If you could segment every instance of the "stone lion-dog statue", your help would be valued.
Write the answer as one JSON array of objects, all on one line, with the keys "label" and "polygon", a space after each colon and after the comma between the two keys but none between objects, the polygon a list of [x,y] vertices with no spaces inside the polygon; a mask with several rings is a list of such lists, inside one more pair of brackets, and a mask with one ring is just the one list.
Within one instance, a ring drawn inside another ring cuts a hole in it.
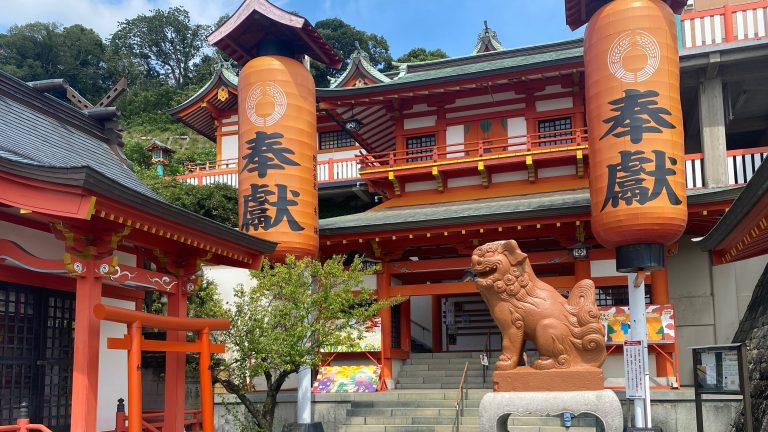
[{"label": "stone lion-dog statue", "polygon": [[[498,384],[496,378],[497,373],[524,369],[528,372],[541,371],[578,370],[590,369],[596,374],[588,387],[603,387],[601,367],[606,355],[605,344],[605,333],[595,301],[595,287],[591,280],[582,280],[576,284],[567,300],[556,290],[536,277],[526,254],[522,252],[514,240],[489,243],[476,248],[472,257],[472,270],[476,278],[475,283],[501,332],[502,344],[494,375],[495,389]],[[527,368],[517,368],[523,353],[526,339],[532,341],[538,349],[539,357]],[[574,383],[581,381],[581,377],[573,376]],[[565,376],[560,374],[556,381]]]}]

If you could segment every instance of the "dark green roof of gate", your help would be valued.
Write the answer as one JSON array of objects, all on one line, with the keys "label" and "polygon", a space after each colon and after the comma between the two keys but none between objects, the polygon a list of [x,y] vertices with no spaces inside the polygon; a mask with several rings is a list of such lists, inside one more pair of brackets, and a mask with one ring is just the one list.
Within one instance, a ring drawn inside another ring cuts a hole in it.
[{"label": "dark green roof of gate", "polygon": [[518,69],[522,70],[536,67],[582,61],[583,55],[583,38],[527,47],[489,52],[426,62],[405,64],[401,66],[401,70],[398,76],[387,82],[360,87],[356,87],[332,89],[318,89],[318,96],[328,96],[364,93],[380,90],[386,88],[406,87],[410,85],[419,86],[432,82],[436,83],[455,79],[497,74],[502,71],[508,71]]}]

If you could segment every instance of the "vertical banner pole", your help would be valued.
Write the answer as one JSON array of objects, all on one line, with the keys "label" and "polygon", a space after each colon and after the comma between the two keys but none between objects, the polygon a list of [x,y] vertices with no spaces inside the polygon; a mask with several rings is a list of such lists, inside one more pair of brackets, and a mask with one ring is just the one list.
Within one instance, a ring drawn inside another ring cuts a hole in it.
[{"label": "vertical banner pole", "polygon": [[630,309],[631,328],[631,339],[641,341],[643,349],[643,370],[644,390],[643,398],[634,400],[634,424],[638,427],[651,427],[650,398],[650,380],[648,366],[647,331],[646,324],[646,316],[644,272],[628,274],[629,305]]},{"label": "vertical banner pole", "polygon": [[311,405],[311,370],[309,366],[305,366],[298,372],[297,377],[298,384],[297,391],[297,421],[301,424],[308,424],[312,422]]}]

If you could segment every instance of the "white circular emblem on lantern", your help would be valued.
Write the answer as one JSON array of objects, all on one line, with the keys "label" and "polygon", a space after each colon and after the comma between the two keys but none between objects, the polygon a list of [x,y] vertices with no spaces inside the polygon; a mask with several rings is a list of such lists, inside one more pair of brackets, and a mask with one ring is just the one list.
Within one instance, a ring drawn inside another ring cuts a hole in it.
[{"label": "white circular emblem on lantern", "polygon": [[[246,109],[249,120],[256,126],[270,126],[276,123],[282,117],[285,112],[287,104],[286,96],[283,90],[277,85],[271,82],[263,82],[254,86],[248,93]],[[257,104],[264,98],[268,98],[272,100],[274,107],[271,113],[266,116],[259,115],[256,111]]]},{"label": "white circular emblem on lantern", "polygon": [[[623,33],[615,40],[610,49],[608,56],[608,64],[611,71],[616,77],[625,82],[641,82],[646,80],[652,76],[659,66],[660,60],[660,50],[657,41],[648,33],[638,30],[634,30]],[[625,68],[624,63],[624,57],[626,53],[634,49],[640,49],[645,55],[647,60],[645,65],[642,69],[635,71],[630,71]]]}]

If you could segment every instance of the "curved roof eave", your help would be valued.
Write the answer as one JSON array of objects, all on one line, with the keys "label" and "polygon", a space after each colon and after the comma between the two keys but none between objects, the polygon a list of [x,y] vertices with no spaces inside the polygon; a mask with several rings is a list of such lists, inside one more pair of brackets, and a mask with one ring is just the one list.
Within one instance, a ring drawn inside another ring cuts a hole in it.
[{"label": "curved roof eave", "polygon": [[227,242],[258,252],[268,254],[273,253],[277,246],[277,243],[249,235],[202,216],[133,189],[122,184],[87,166],[75,168],[46,167],[7,159],[0,157],[0,169],[20,176],[51,183],[82,187],[93,193],[108,197],[120,197],[121,203],[152,215],[209,235]]}]

